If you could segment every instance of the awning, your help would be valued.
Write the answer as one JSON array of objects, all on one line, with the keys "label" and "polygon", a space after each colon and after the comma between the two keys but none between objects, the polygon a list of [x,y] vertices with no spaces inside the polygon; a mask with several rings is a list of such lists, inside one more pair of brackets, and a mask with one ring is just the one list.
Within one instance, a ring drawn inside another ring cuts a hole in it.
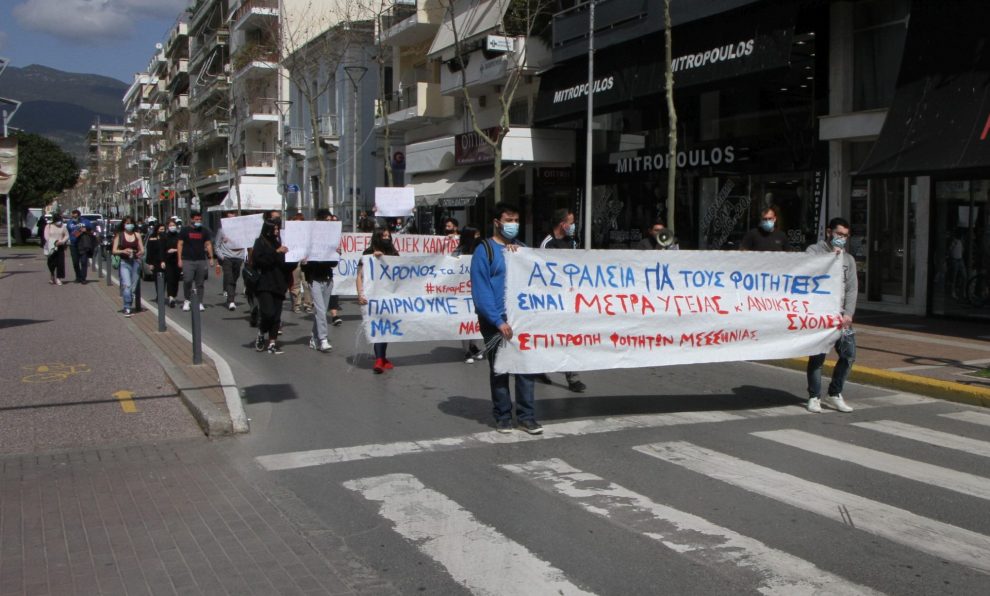
[{"label": "awning", "polygon": [[411,185],[414,189],[416,207],[442,206],[448,207],[473,205],[476,198],[486,190],[493,183],[494,173],[491,165],[471,168],[458,168],[445,172],[419,175],[415,176]]},{"label": "awning", "polygon": [[910,19],[895,95],[879,137],[857,176],[900,176],[955,171],[961,174],[966,170],[990,167],[990,35],[986,26],[990,19],[990,3],[985,0],[961,0],[957,2],[943,3],[916,0],[912,3]]},{"label": "awning", "polygon": [[[282,197],[278,194],[275,182],[270,184],[258,183],[240,183],[242,198],[240,206],[241,210],[256,211],[282,210]],[[218,205],[209,208],[209,211],[234,211],[238,209],[237,192],[237,187],[232,185],[223,201]]]},{"label": "awning", "polygon": [[503,0],[458,0],[455,4],[454,11],[456,15],[452,25],[448,10],[428,52],[426,56],[433,58],[445,50],[450,50],[451,56],[443,58],[448,59],[453,58],[453,48],[455,40],[454,30],[456,29],[456,39],[462,43],[478,35],[494,30],[499,24],[510,3]]},{"label": "awning", "polygon": [[[775,6],[758,11],[746,10],[729,19],[724,16],[689,23],[675,27],[672,33],[674,82],[675,90],[788,66],[790,60],[795,18],[794,7]],[[643,97],[660,94],[665,88],[665,54],[663,33],[658,33],[595,53],[594,76],[594,108],[596,113],[614,111],[618,105]],[[572,118],[586,111],[588,91],[588,63],[585,55],[553,68],[542,75],[534,120],[537,126]]]}]

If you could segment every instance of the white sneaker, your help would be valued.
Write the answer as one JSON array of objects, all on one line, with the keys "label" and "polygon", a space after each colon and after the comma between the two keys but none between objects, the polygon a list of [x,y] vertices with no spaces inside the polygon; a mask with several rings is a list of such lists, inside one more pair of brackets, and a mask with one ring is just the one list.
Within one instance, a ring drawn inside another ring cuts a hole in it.
[{"label": "white sneaker", "polygon": [[183,311],[187,312],[191,310],[191,305],[190,301],[186,300],[183,302],[182,309]]},{"label": "white sneaker", "polygon": [[806,405],[808,411],[814,413],[821,413],[822,411],[820,400],[818,397],[813,397],[808,400],[807,407]]},{"label": "white sneaker", "polygon": [[205,312],[205,308],[203,304],[199,304],[199,311],[203,312],[204,310]]},{"label": "white sneaker", "polygon": [[827,395],[821,398],[822,404],[828,407],[844,413],[848,413],[853,411],[853,408],[846,404],[842,395],[838,394],[839,395]]},{"label": "white sneaker", "polygon": [[324,352],[328,352],[332,350],[332,345],[329,343],[327,339],[324,339],[320,341],[319,351]]},{"label": "white sneaker", "polygon": [[236,305],[234,302],[230,302],[227,307],[229,311],[235,311],[236,309]]},{"label": "white sneaker", "polygon": [[311,337],[308,344],[309,348],[316,350],[318,349],[318,345],[317,340],[315,337]]}]

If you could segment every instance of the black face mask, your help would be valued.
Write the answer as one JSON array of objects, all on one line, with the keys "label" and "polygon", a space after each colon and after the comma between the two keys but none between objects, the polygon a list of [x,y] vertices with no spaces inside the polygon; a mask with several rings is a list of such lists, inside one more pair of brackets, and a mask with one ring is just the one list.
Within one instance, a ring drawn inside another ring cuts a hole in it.
[{"label": "black face mask", "polygon": [[282,222],[281,218],[275,218],[269,221],[275,226],[277,226],[281,227]]},{"label": "black face mask", "polygon": [[393,247],[392,240],[390,239],[382,239],[381,242],[381,248],[384,250],[389,250]]}]

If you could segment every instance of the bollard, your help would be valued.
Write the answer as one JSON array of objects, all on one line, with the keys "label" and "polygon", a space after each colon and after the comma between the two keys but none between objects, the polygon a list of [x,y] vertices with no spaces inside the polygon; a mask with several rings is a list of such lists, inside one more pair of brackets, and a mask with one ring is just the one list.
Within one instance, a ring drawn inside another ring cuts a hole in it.
[{"label": "bollard", "polygon": [[108,287],[112,285],[111,251],[107,250],[108,251],[104,251],[105,255],[105,259],[104,263],[106,270],[106,284]]},{"label": "bollard", "polygon": [[193,356],[193,364],[196,365],[202,364],[202,338],[200,304],[200,299],[197,289],[193,288],[192,293],[191,311],[192,315],[192,334]]},{"label": "bollard", "polygon": [[137,283],[135,287],[134,298],[134,308],[131,310],[136,313],[143,311],[142,302],[142,293],[143,277],[144,273],[143,268],[144,266],[142,262],[138,274]]},{"label": "bollard", "polygon": [[157,306],[158,310],[158,332],[166,332],[166,323],[165,306],[166,302],[165,297],[165,287],[163,274],[160,270],[156,275]]},{"label": "bollard", "polygon": [[103,279],[103,258],[104,248],[101,246],[97,248],[96,258],[95,256],[94,261],[96,266],[96,270],[98,275],[98,279]]}]

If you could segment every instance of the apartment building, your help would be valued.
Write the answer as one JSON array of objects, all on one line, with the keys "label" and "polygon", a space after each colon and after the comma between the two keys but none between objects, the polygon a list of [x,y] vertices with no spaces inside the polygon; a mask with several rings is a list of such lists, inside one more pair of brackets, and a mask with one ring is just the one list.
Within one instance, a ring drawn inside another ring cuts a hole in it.
[{"label": "apartment building", "polygon": [[117,191],[121,178],[121,160],[127,127],[123,125],[106,125],[97,121],[89,130],[87,135],[88,151],[87,169],[88,195],[86,199],[86,208],[104,213],[117,215],[121,212],[118,206],[119,195]]},{"label": "apartment building", "polygon": [[149,214],[151,195],[151,178],[153,170],[153,161],[164,148],[163,134],[165,113],[160,86],[164,86],[164,81],[158,76],[165,73],[165,61],[163,44],[156,44],[155,52],[146,70],[135,74],[131,85],[123,98],[126,128],[120,167],[120,213],[142,216]]},{"label": "apartment building", "polygon": [[164,44],[165,62],[159,83],[159,92],[163,105],[162,150],[154,155],[154,168],[151,192],[154,210],[159,217],[174,214],[184,207],[188,198],[192,194],[189,173],[191,127],[189,104],[190,77],[189,72],[189,42],[187,18],[184,13],[172,27]]},{"label": "apartment building", "polygon": [[[230,95],[231,71],[229,56],[230,37],[228,0],[193,0],[187,9],[188,21],[188,96],[190,136],[189,141],[190,154],[188,158],[190,196],[196,196],[203,206],[215,204],[225,197],[230,183],[231,162],[228,153],[231,111]],[[180,191],[180,196],[188,194]]]}]

